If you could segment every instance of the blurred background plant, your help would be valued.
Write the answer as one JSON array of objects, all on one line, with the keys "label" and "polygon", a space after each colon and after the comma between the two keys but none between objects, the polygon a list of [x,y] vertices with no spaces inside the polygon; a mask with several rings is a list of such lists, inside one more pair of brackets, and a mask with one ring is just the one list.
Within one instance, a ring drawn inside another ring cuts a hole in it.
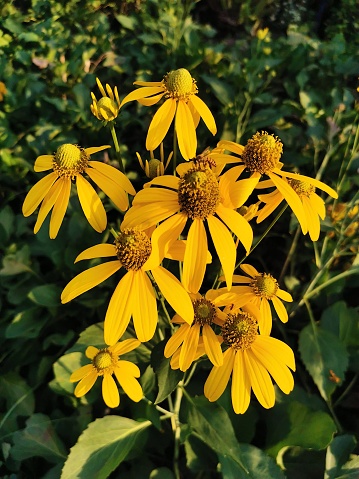
[{"label": "blurred background plant", "polygon": [[[253,403],[244,416],[234,416],[227,393],[216,406],[196,397],[181,412],[180,450],[173,447],[172,432],[152,404],[135,404],[123,398],[118,413],[118,431],[134,427],[123,418],[150,419],[154,427],[131,437],[131,446],[121,435],[111,439],[114,450],[125,450],[111,461],[112,476],[172,478],[172,455],[176,454],[184,478],[247,477],[233,457],[234,450],[251,474],[260,463],[265,478],[283,478],[282,466],[288,479],[354,477],[358,472],[358,380],[359,367],[358,296],[358,165],[358,36],[359,20],[356,0],[331,1],[214,1],[138,0],[117,2],[96,0],[31,0],[0,3],[0,222],[1,280],[0,313],[0,436],[2,444],[1,477],[59,477],[66,460],[66,472],[84,466],[83,473],[63,473],[62,477],[107,477],[106,467],[95,476],[69,451],[84,430],[91,432],[83,439],[95,444],[97,435],[109,429],[85,428],[108,413],[96,388],[84,399],[76,399],[68,376],[78,367],[87,344],[97,345],[106,305],[116,283],[111,279],[68,305],[60,306],[60,293],[70,278],[82,270],[72,262],[79,252],[109,237],[90,230],[75,196],[71,198],[70,209],[56,240],[48,240],[48,221],[36,236],[32,232],[35,217],[23,218],[21,208],[25,195],[38,178],[32,167],[37,156],[52,153],[64,142],[93,147],[111,142],[110,132],[90,113],[91,90],[97,95],[96,77],[118,89],[121,100],[132,89],[134,80],[160,81],[166,72],[183,66],[196,78],[200,94],[213,113],[219,129],[215,141],[203,125],[198,125],[199,152],[223,138],[243,143],[261,128],[278,135],[284,144],[284,162],[294,170],[323,180],[339,191],[339,201],[329,204],[320,240],[313,246],[307,237],[300,236],[296,220],[286,212],[251,258],[254,263],[279,278],[295,298],[286,331],[276,321],[274,334],[294,348],[297,362],[296,388],[288,398],[278,395],[276,407],[266,412]],[[147,108],[131,102],[116,119],[116,129],[127,174],[137,187],[143,174],[135,152],[145,160],[151,158],[145,149],[146,132],[151,119]],[[169,368],[156,339],[130,354],[144,373],[141,379],[146,396],[153,402],[176,403],[171,394],[184,374]],[[192,397],[201,396],[208,365],[200,363],[189,386]],[[109,222],[116,226],[119,214],[107,203]],[[118,167],[113,147],[103,160]],[[268,226],[269,220],[258,226],[258,238]],[[99,465],[109,457],[104,447]],[[170,141],[164,151],[172,151]]]}]

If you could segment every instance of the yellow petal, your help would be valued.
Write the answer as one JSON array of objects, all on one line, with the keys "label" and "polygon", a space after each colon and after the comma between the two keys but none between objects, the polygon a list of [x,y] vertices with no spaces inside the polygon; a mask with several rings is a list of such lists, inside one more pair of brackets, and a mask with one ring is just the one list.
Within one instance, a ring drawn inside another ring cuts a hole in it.
[{"label": "yellow petal", "polygon": [[187,239],[184,259],[182,281],[186,290],[192,293],[198,292],[202,284],[205,273],[207,260],[207,251],[208,249],[207,236],[203,222],[201,219],[195,218],[192,223],[189,229]]},{"label": "yellow petal", "polygon": [[242,353],[244,354],[245,366],[250,379],[250,381],[253,391],[257,398],[260,404],[265,408],[270,408],[274,406],[275,400],[275,394],[273,384],[270,377],[268,372],[264,366],[257,360],[251,349],[247,349]]},{"label": "yellow petal", "polygon": [[51,216],[50,222],[50,226],[49,237],[52,239],[56,238],[66,212],[68,206],[70,195],[71,187],[71,183],[70,179],[66,178],[60,178],[58,181],[62,183],[61,188],[57,200],[54,205]]},{"label": "yellow petal", "polygon": [[116,256],[116,250],[114,245],[112,244],[99,244],[88,248],[79,254],[76,258],[74,262],[75,263],[81,260],[86,260],[95,258],[106,257]]},{"label": "yellow petal", "polygon": [[93,346],[88,346],[85,352],[86,357],[92,360],[96,355],[99,351],[99,349]]},{"label": "yellow petal", "polygon": [[238,351],[235,356],[233,367],[232,381],[231,392],[232,402],[233,408],[236,414],[241,414],[245,413],[248,408],[250,401],[251,392],[251,388],[250,379],[245,367],[244,360],[244,354],[240,351]]},{"label": "yellow petal", "polygon": [[179,360],[180,370],[184,372],[188,370],[194,360],[199,340],[200,326],[199,324],[193,324],[189,330],[183,342],[181,349]]},{"label": "yellow petal", "polygon": [[181,154],[186,161],[196,156],[197,142],[196,133],[192,115],[187,105],[184,101],[179,101],[178,103],[176,115],[175,120],[175,129],[177,136],[178,144]]},{"label": "yellow petal", "polygon": [[275,296],[274,295],[271,299],[278,316],[281,321],[285,323],[288,321],[288,314],[285,307],[281,301],[280,299]]},{"label": "yellow petal", "polygon": [[269,302],[266,298],[262,298],[262,300],[260,306],[260,314],[259,329],[261,334],[266,335],[270,335],[272,328],[272,316]]},{"label": "yellow petal", "polygon": [[220,344],[216,335],[210,325],[206,324],[203,327],[203,339],[204,343],[205,351],[209,359],[213,365],[218,367],[223,365],[223,355]]},{"label": "yellow petal", "polygon": [[235,351],[231,347],[225,351],[223,355],[223,365],[219,367],[213,367],[205,383],[204,388],[204,394],[210,402],[216,401],[223,393],[228,383],[233,367],[235,355]]},{"label": "yellow petal", "polygon": [[219,220],[210,214],[207,219],[209,230],[224,273],[228,290],[232,287],[232,278],[235,266],[236,256],[236,248],[232,237],[227,227]]},{"label": "yellow petal", "polygon": [[[170,190],[166,188],[160,188],[153,187],[149,188],[146,188],[140,191],[135,197],[133,201],[133,206],[143,206],[149,203],[171,203],[177,201],[177,210],[181,209],[180,208],[178,202],[178,193],[174,191]],[[163,186],[167,186],[168,181],[166,176],[159,178],[164,178],[166,181],[161,182]]]},{"label": "yellow petal", "polygon": [[320,220],[318,215],[314,209],[312,205],[310,199],[303,195],[302,199],[303,207],[306,215],[309,233],[310,237],[313,242],[319,240],[320,230]]},{"label": "yellow petal", "polygon": [[36,160],[34,166],[34,171],[37,172],[47,171],[53,167],[53,155],[40,155]]},{"label": "yellow petal", "polygon": [[27,194],[24,201],[22,208],[22,214],[26,217],[32,214],[47,194],[55,181],[56,181],[58,177],[56,173],[52,172],[37,182],[30,190]]},{"label": "yellow petal", "polygon": [[101,232],[105,230],[107,223],[107,218],[105,210],[101,201],[99,197],[94,189],[86,179],[81,175],[77,175],[76,183],[77,187],[78,195],[81,206],[87,219],[90,224],[97,232]]},{"label": "yellow petal", "polygon": [[130,321],[133,304],[132,306],[131,296],[134,273],[133,271],[128,271],[119,282],[112,296],[106,313],[104,325],[104,339],[106,343],[111,346],[115,344],[124,333]]},{"label": "yellow petal", "polygon": [[227,226],[237,237],[243,245],[246,251],[247,256],[248,255],[253,241],[253,232],[252,228],[248,222],[244,217],[234,210],[227,208],[221,204],[219,204],[216,211],[217,214]]},{"label": "yellow petal", "polygon": [[280,174],[286,177],[295,179],[301,181],[306,182],[324,191],[332,197],[336,199],[338,198],[338,195],[336,191],[324,183],[318,180],[304,175],[286,172],[287,171],[278,170],[278,173],[275,169],[274,171],[278,174]]},{"label": "yellow petal", "polygon": [[164,139],[172,122],[175,115],[176,109],[176,100],[172,99],[167,99],[163,104],[157,111],[154,116],[150,124],[146,140],[146,149],[154,151]]},{"label": "yellow petal", "polygon": [[157,87],[162,86],[164,85],[163,81],[156,82],[154,81],[148,82],[150,81],[136,81],[132,83],[135,85],[142,86]]},{"label": "yellow petal", "polygon": [[61,295],[61,301],[63,304],[68,302],[104,281],[122,267],[120,261],[112,261],[95,266],[81,273],[73,278],[65,287]]},{"label": "yellow petal", "polygon": [[[283,200],[284,196],[276,189],[274,193],[276,194],[269,198],[269,195],[260,195],[258,197],[260,200],[266,202],[266,205],[258,211],[256,222],[259,223],[265,220],[279,205]],[[262,199],[265,197],[264,196],[268,197],[268,200]]]},{"label": "yellow petal", "polygon": [[133,272],[133,282],[132,284],[131,297],[127,300],[131,303],[133,320],[137,338],[142,342],[145,342],[151,340],[156,330],[158,318],[156,296],[152,284],[146,273],[141,270]]},{"label": "yellow petal", "polygon": [[191,101],[190,100],[187,104],[190,111],[192,115],[193,121],[195,128],[196,129],[199,123],[200,119],[201,118],[199,113],[195,108]]},{"label": "yellow petal", "polygon": [[148,98],[142,98],[137,100],[141,105],[146,106],[151,106],[159,102],[159,101],[164,95],[164,93],[161,93]]},{"label": "yellow petal", "polygon": [[310,196],[310,201],[314,209],[320,217],[323,221],[326,215],[325,204],[325,203],[322,198],[319,197],[316,193],[312,193]]},{"label": "yellow petal", "polygon": [[244,150],[244,146],[234,142],[226,140],[221,140],[217,145],[218,148],[222,148],[224,149],[232,152],[241,156]]},{"label": "yellow petal", "polygon": [[217,131],[215,120],[210,110],[204,102],[198,96],[194,95],[190,96],[190,101],[200,115],[207,127],[213,135],[215,135]]},{"label": "yellow petal", "polygon": [[161,266],[159,266],[151,271],[154,278],[161,292],[166,300],[174,310],[180,316],[189,324],[192,324],[194,315],[193,306],[190,297],[178,279],[171,273]]},{"label": "yellow petal", "polygon": [[[171,175],[163,175],[155,178],[148,183],[148,184],[152,186],[153,185],[166,186],[164,187],[170,188],[177,191],[179,186],[179,178],[175,176]],[[137,195],[135,199],[136,201],[138,195]]]},{"label": "yellow petal", "polygon": [[138,366],[132,362],[130,361],[125,360],[121,360],[119,361],[118,362],[118,370],[122,373],[126,373],[126,374],[137,378],[140,377],[140,370]]},{"label": "yellow petal", "polygon": [[167,358],[171,357],[175,352],[181,345],[186,337],[189,331],[190,327],[190,325],[184,322],[170,338],[167,342],[164,351],[164,356]]},{"label": "yellow petal", "polygon": [[128,94],[123,100],[121,104],[121,107],[128,102],[132,101],[137,100],[161,93],[162,91],[163,93],[163,87],[159,85],[157,86],[146,86],[133,91]]},{"label": "yellow petal", "polygon": [[89,166],[100,172],[107,177],[113,180],[117,185],[125,190],[125,191],[135,197],[136,192],[132,184],[125,174],[124,174],[119,170],[113,167],[102,162],[94,161],[89,161]]},{"label": "yellow petal", "polygon": [[88,175],[97,185],[112,201],[117,207],[119,209],[123,211],[127,210],[129,205],[128,197],[124,190],[114,181],[101,173],[95,169],[87,168],[86,172]]},{"label": "yellow petal", "polygon": [[58,199],[59,195],[62,190],[62,181],[56,181],[52,186],[42,202],[34,228],[34,235],[38,232],[48,214]]},{"label": "yellow petal", "polygon": [[102,395],[105,403],[108,407],[113,408],[118,407],[120,402],[120,398],[118,389],[116,384],[111,374],[104,374],[102,384]]},{"label": "yellow petal", "polygon": [[85,151],[87,155],[91,155],[104,150],[104,149],[108,149],[112,147],[109,145],[104,145],[99,147],[94,147],[86,148]]},{"label": "yellow petal", "polygon": [[83,366],[77,370],[72,373],[70,377],[70,382],[76,382],[82,379],[87,376],[92,372],[94,371],[93,365],[92,364],[88,364],[84,366]]},{"label": "yellow petal", "polygon": [[292,302],[293,300],[292,296],[287,292],[283,290],[279,289],[278,289],[276,293],[276,297],[277,296],[281,299],[288,302]]},{"label": "yellow petal", "polygon": [[294,354],[291,348],[285,343],[277,339],[270,336],[265,336],[261,335],[256,337],[256,345],[258,343],[263,351],[263,354],[275,356],[278,362],[281,362],[285,364],[294,371],[296,369],[295,365],[295,361]]},{"label": "yellow petal", "polygon": [[239,275],[233,275],[233,283],[242,283],[247,284],[251,282],[251,279],[245,276]]},{"label": "yellow petal", "polygon": [[121,228],[122,232],[126,228],[132,228],[138,226],[139,228],[146,229],[162,221],[178,212],[179,208],[178,201],[177,200],[167,203],[156,203],[137,206],[132,206],[127,212],[121,224]]},{"label": "yellow petal", "polygon": [[80,381],[77,385],[75,389],[74,394],[76,397],[81,397],[85,395],[92,387],[96,381],[97,377],[97,373],[93,367],[92,371]]},{"label": "yellow petal", "polygon": [[137,339],[131,338],[117,343],[109,348],[114,355],[116,355],[120,356],[137,348],[142,343]]},{"label": "yellow petal", "polygon": [[115,369],[115,374],[117,379],[124,391],[133,402],[139,402],[143,397],[143,392],[141,387],[139,383],[135,378],[128,374],[124,368],[123,372],[121,367]]}]

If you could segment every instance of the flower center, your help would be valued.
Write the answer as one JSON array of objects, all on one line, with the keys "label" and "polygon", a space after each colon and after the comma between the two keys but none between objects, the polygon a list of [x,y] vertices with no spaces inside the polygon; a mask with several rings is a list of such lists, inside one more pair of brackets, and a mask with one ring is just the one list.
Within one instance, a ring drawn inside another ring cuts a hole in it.
[{"label": "flower center", "polygon": [[109,349],[101,349],[96,355],[93,359],[92,361],[93,365],[97,371],[98,376],[99,375],[103,375],[104,373],[108,373],[112,374],[114,366],[116,365],[116,360],[108,350]]},{"label": "flower center", "polygon": [[90,157],[86,153],[84,149],[72,144],[62,144],[57,150],[53,157],[53,170],[57,173],[59,177],[65,177],[73,179],[79,174],[83,173],[88,164]]},{"label": "flower center", "polygon": [[289,178],[288,177],[288,182],[289,184],[299,196],[305,196],[309,198],[311,194],[315,192],[315,187],[312,185],[306,182],[300,180]]},{"label": "flower center", "polygon": [[269,299],[275,295],[278,289],[278,284],[276,279],[269,274],[265,273],[261,273],[253,279],[250,284],[254,291],[255,295]]},{"label": "flower center", "polygon": [[205,299],[206,298],[200,298],[202,299],[197,299],[193,301],[194,315],[194,323],[201,325],[199,326],[203,326],[206,324],[212,324],[212,323],[216,316],[216,309],[212,302]]},{"label": "flower center", "polygon": [[222,328],[222,332],[221,332],[224,342],[228,344],[231,347],[237,350],[245,350],[249,348],[255,340],[258,333],[258,325],[257,320],[245,312],[239,312],[235,314],[229,314]]},{"label": "flower center", "polygon": [[108,121],[113,121],[118,115],[118,107],[114,100],[108,97],[102,97],[97,103],[98,116],[99,116],[101,120]]},{"label": "flower center", "polygon": [[163,79],[165,87],[167,91],[167,95],[165,96],[172,98],[180,100],[188,100],[189,96],[193,94],[196,94],[198,90],[196,85],[196,81],[192,77],[188,70],[181,68],[180,69],[172,71],[166,74]]},{"label": "flower center", "polygon": [[182,211],[184,211],[190,219],[198,218],[202,220],[206,219],[209,215],[214,214],[220,201],[219,187],[217,179],[215,175],[210,169],[200,165],[195,165],[194,167],[187,171],[179,181],[178,196],[178,200]]},{"label": "flower center", "polygon": [[145,232],[129,228],[119,233],[119,234],[115,241],[116,254],[123,266],[128,270],[132,270],[137,271],[143,266],[151,254],[152,248],[150,240]]},{"label": "flower center", "polygon": [[268,134],[267,132],[262,131],[261,133],[257,132],[251,139],[249,139],[243,151],[242,158],[247,168],[252,172],[258,172],[262,174],[272,170],[277,167],[283,150],[283,144],[278,138]]}]

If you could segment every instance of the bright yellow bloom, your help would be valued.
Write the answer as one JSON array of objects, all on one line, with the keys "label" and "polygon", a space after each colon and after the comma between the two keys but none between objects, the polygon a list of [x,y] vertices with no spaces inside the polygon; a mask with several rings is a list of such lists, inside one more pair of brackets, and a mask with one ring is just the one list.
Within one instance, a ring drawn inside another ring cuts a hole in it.
[{"label": "bright yellow bloom", "polygon": [[74,392],[76,397],[82,397],[91,389],[98,377],[103,376],[102,387],[102,393],[104,401],[108,407],[113,408],[118,407],[120,402],[118,387],[113,377],[114,374],[118,382],[127,395],[134,401],[137,402],[141,400],[143,396],[142,388],[137,379],[140,375],[140,371],[137,365],[131,362],[124,360],[120,360],[119,356],[131,351],[136,348],[142,343],[135,339],[128,339],[101,350],[93,346],[89,346],[86,350],[85,354],[93,362],[80,368],[73,373],[70,378],[71,382],[81,381],[77,385]]},{"label": "bright yellow bloom", "polygon": [[101,121],[109,122],[116,119],[118,115],[120,107],[120,99],[119,99],[117,87],[114,88],[114,92],[108,84],[106,84],[106,92],[99,79],[97,77],[96,81],[99,88],[102,96],[98,102],[95,95],[95,94],[91,92],[92,102],[90,106],[91,111],[95,117]]},{"label": "bright yellow bloom", "polygon": [[111,147],[109,145],[84,149],[72,144],[63,144],[57,150],[55,154],[38,156],[35,162],[34,171],[40,172],[52,169],[54,170],[43,178],[32,187],[25,198],[22,209],[24,217],[31,215],[42,202],[34,229],[34,234],[38,232],[48,214],[52,208],[50,224],[50,238],[54,239],[57,235],[69,203],[72,181],[76,181],[77,192],[81,206],[90,225],[98,232],[104,231],[107,224],[107,216],[101,200],[95,190],[83,175],[85,173],[97,184],[121,211],[127,210],[129,204],[126,192],[135,195],[136,193],[131,183],[125,175],[113,167],[102,162],[90,161],[90,155]]},{"label": "bright yellow bloom", "polygon": [[[243,284],[243,286],[232,286],[231,293],[236,293],[237,297],[233,302],[234,308],[240,308],[249,301],[253,303],[259,309],[260,313],[259,327],[261,334],[268,335],[271,333],[272,325],[272,315],[269,301],[271,301],[280,320],[284,323],[288,321],[288,315],[285,307],[281,301],[292,302],[292,296],[287,292],[279,288],[277,280],[272,275],[265,273],[260,273],[252,266],[248,264],[241,264],[240,268],[250,276],[233,275],[233,284]],[[219,292],[224,291],[224,288],[219,288]]]},{"label": "bright yellow bloom", "polygon": [[197,95],[198,90],[195,81],[187,69],[182,68],[170,72],[165,75],[162,81],[158,82],[148,82],[138,81],[133,83],[142,87],[127,95],[122,102],[121,107],[127,102],[135,100],[139,101],[142,105],[149,106],[156,104],[164,97],[165,101],[157,111],[150,124],[146,140],[146,146],[147,150],[155,150],[165,137],[174,118],[175,120],[175,130],[177,137],[179,148],[183,158],[187,160],[195,157],[197,147],[196,128],[201,117],[212,134],[215,135],[217,131],[215,121],[212,114],[207,106]]},{"label": "bright yellow bloom", "polygon": [[[303,197],[307,195],[303,191],[299,194],[295,189],[296,182],[290,183],[291,180],[298,180],[298,175],[280,170],[284,164],[279,161],[283,150],[282,142],[275,136],[263,131],[261,133],[257,132],[252,138],[248,140],[245,146],[229,141],[219,141],[218,148],[225,149],[240,156],[241,158],[230,155],[216,155],[216,161],[225,163],[242,162],[251,173],[251,178],[259,180],[262,174],[266,174],[271,180],[271,182],[262,182],[260,187],[275,186],[290,206],[297,218],[305,235],[309,231],[317,232],[317,223],[311,221],[308,214],[314,204],[317,211],[321,210],[316,197],[311,202],[303,201]],[[338,197],[337,193],[331,188],[318,180],[305,176],[300,176],[300,181],[309,185],[320,188],[334,198]],[[270,200],[270,196],[266,199]],[[275,209],[275,205],[271,211]]]},{"label": "bright yellow bloom", "polygon": [[[285,172],[286,177],[282,179],[290,188],[293,194],[297,195],[302,207],[302,211],[298,210],[297,206],[293,203],[288,202],[298,220],[304,235],[308,233],[312,241],[317,241],[320,233],[320,217],[323,221],[326,213],[325,208],[325,204],[322,198],[315,193],[315,189],[318,188],[324,191],[334,198],[338,197],[337,193],[332,189],[318,180],[299,174]],[[257,223],[261,222],[269,216],[277,207],[285,197],[284,193],[277,188],[273,192],[262,195],[258,195],[258,199],[266,205],[259,211],[257,217]],[[267,186],[276,184],[269,182],[263,182]],[[258,187],[262,187],[262,183],[259,183]]]},{"label": "bright yellow bloom", "polygon": [[151,149],[150,154],[150,158],[149,162],[146,158],[145,163],[144,163],[139,153],[137,151],[136,154],[138,159],[141,167],[145,173],[148,178],[153,179],[158,176],[163,176],[165,171],[167,168],[171,160],[173,155],[173,151],[171,151],[167,159],[165,164],[164,159],[164,152],[163,143],[161,143],[160,148],[160,159],[155,158],[154,153]]},{"label": "bright yellow bloom", "polygon": [[104,281],[123,267],[127,272],[120,280],[111,298],[107,311],[104,324],[104,336],[106,344],[111,345],[115,344],[125,331],[132,316],[137,337],[141,342],[149,341],[154,335],[158,320],[156,292],[147,273],[150,272],[164,297],[175,311],[191,325],[193,318],[193,308],[192,303],[186,291],[176,277],[160,265],[164,256],[158,251],[156,238],[156,229],[152,236],[152,244],[147,232],[137,229],[126,229],[119,232],[114,244],[99,244],[85,250],[76,258],[75,262],[86,259],[116,256],[116,260],[97,265],[81,273],[71,280],[62,292],[61,299],[62,303],[66,303]]},{"label": "bright yellow bloom", "polygon": [[206,381],[203,392],[210,402],[216,401],[223,393],[228,383],[230,377],[232,374],[231,394],[233,408],[236,414],[243,414],[248,408],[252,389],[260,404],[265,408],[270,408],[274,406],[275,400],[275,392],[271,376],[285,394],[289,394],[293,390],[294,384],[293,376],[288,368],[295,370],[295,363],[293,351],[284,343],[267,335],[259,335],[257,321],[250,313],[239,311],[233,314],[229,314],[227,319],[222,326],[222,333],[223,343],[229,347],[223,354],[223,365],[212,369]]},{"label": "bright yellow bloom", "polygon": [[223,270],[228,289],[230,288],[236,260],[236,248],[231,231],[238,237],[248,254],[253,240],[253,231],[247,220],[236,211],[248,198],[256,184],[250,179],[236,181],[244,167],[234,167],[218,178],[212,169],[211,156],[206,156],[189,163],[179,165],[177,171],[183,172],[180,178],[167,175],[156,178],[147,184],[145,188],[136,195],[132,206],[126,214],[122,226],[125,228],[138,226],[142,228],[148,228],[162,221],[157,229],[158,239],[161,248],[165,251],[167,247],[177,239],[184,229],[188,219],[191,223],[188,232],[186,249],[184,259],[182,281],[187,291],[194,293],[199,291],[205,274],[207,251],[207,235],[205,227],[206,222]]}]

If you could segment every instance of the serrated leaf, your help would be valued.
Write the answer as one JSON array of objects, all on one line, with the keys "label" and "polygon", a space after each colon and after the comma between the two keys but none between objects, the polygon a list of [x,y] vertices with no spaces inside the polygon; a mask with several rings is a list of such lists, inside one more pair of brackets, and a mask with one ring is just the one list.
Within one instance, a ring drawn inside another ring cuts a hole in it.
[{"label": "serrated leaf", "polygon": [[179,370],[173,370],[170,365],[170,359],[164,357],[163,351],[164,353],[165,342],[161,342],[156,345],[152,351],[151,358],[151,364],[155,372],[157,378],[158,388],[158,393],[154,404],[160,403],[170,395],[174,390],[183,377],[183,373]]},{"label": "serrated leaf", "polygon": [[77,442],[71,449],[70,453],[62,471],[61,479],[105,479],[122,462],[136,445],[137,442],[151,423],[150,421],[138,422],[124,417],[116,416],[106,416],[89,424],[88,428],[82,433]]},{"label": "serrated leaf", "polygon": [[48,416],[41,414],[33,414],[26,422],[26,427],[21,431],[14,433],[13,438],[14,445],[11,450],[12,457],[20,461],[33,457],[39,456],[42,457],[50,462],[57,463],[63,461],[67,455],[66,450],[62,442],[57,435]]},{"label": "serrated leaf", "polygon": [[335,479],[340,469],[343,465],[349,458],[350,454],[353,450],[356,444],[355,436],[347,434],[335,437],[329,446],[326,454],[325,473],[324,479]]},{"label": "serrated leaf", "polygon": [[343,380],[348,364],[348,352],[338,337],[327,331],[319,327],[314,327],[308,324],[301,332],[299,338],[299,350],[303,361],[319,390],[322,397],[327,401],[338,385],[332,378],[336,377]]},{"label": "serrated leaf", "polygon": [[36,304],[50,308],[60,305],[61,288],[60,288],[54,284],[47,284],[45,285],[38,286],[34,288],[29,292],[28,297]]}]

